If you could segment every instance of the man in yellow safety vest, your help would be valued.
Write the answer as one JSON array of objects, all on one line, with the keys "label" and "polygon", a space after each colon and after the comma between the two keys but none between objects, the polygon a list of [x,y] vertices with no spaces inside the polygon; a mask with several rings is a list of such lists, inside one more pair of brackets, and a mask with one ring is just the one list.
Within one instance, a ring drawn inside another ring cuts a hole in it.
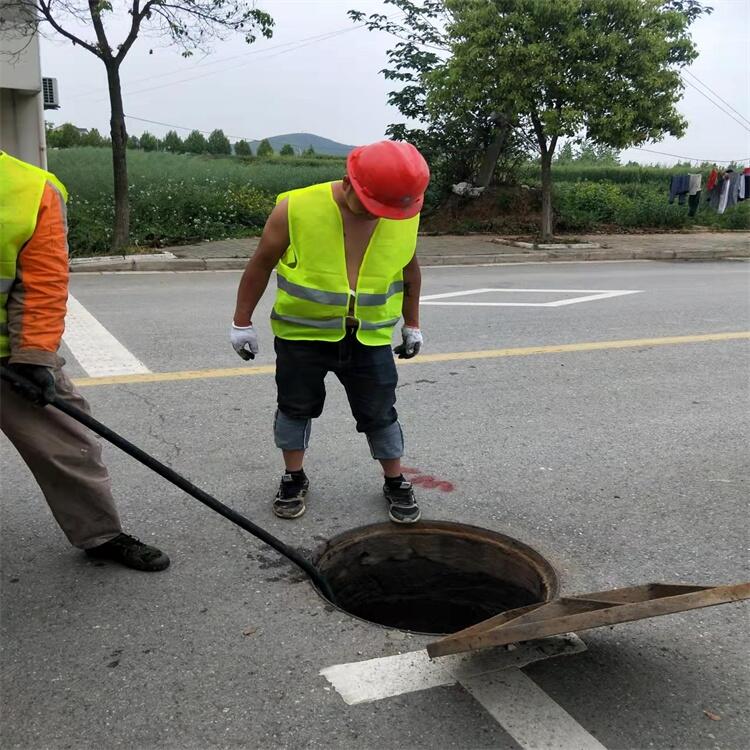
[{"label": "man in yellow safety vest", "polygon": [[358,431],[366,435],[373,458],[381,462],[385,478],[383,490],[391,520],[398,523],[414,523],[421,517],[412,486],[402,475],[403,434],[395,410],[397,375],[391,345],[393,329],[403,315],[402,342],[394,351],[400,358],[412,358],[423,344],[419,324],[420,268],[415,254],[419,216],[430,175],[426,162],[415,147],[404,142],[384,141],[354,149],[347,158],[347,172],[342,181],[321,184],[281,194],[268,220],[255,255],[250,260],[240,282],[230,341],[242,359],[252,359],[258,351],[258,339],[251,318],[275,267],[278,287],[270,321],[275,339],[278,404],[274,425],[275,443],[283,452],[285,471],[273,504],[273,512],[282,519],[302,516],[310,483],[302,467],[313,419],[321,415],[325,398],[324,377],[332,371],[344,386]]},{"label": "man in yellow safety vest", "polygon": [[169,556],[123,532],[110,488],[110,475],[101,460],[101,447],[92,433],[59,410],[43,407],[57,398],[88,412],[89,407],[62,369],[65,362],[57,353],[63,332],[68,290],[68,257],[66,211],[67,192],[61,182],[53,175],[0,151],[0,364],[26,379],[29,385],[12,387],[4,380],[0,381],[0,428],[16,448],[38,482],[54,516],[71,543],[95,558],[112,560],[143,571],[163,570],[169,566]]}]

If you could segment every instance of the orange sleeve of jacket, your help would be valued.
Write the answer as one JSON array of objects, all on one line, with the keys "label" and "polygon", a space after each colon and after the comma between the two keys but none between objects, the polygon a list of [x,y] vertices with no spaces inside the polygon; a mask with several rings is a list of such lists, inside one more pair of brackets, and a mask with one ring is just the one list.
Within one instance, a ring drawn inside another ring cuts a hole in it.
[{"label": "orange sleeve of jacket", "polygon": [[8,320],[11,353],[10,362],[55,366],[58,360],[57,353],[63,333],[67,302],[69,273],[68,267],[67,220],[65,200],[59,190],[52,183],[47,182],[41,199],[35,231],[20,251],[17,262],[16,280],[8,302]]}]

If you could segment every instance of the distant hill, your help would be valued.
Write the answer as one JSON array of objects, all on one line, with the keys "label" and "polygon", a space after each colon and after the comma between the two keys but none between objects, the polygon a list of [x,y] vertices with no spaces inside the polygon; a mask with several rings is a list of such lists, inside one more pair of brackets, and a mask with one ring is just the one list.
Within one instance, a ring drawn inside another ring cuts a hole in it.
[{"label": "distant hill", "polygon": [[[317,154],[339,156],[346,156],[355,146],[346,145],[314,134],[306,133],[295,133],[275,136],[267,138],[276,153],[286,144],[291,145],[297,153],[301,153],[311,146]],[[249,144],[255,154],[260,141],[253,141]]]}]

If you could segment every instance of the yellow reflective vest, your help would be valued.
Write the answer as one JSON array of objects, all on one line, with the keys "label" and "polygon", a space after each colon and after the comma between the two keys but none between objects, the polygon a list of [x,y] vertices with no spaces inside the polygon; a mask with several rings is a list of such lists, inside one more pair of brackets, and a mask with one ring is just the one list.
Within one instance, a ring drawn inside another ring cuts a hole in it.
[{"label": "yellow reflective vest", "polygon": [[416,246],[419,216],[404,220],[379,219],[364,255],[355,290],[350,290],[347,272],[342,218],[338,204],[334,200],[331,182],[283,193],[277,197],[277,203],[288,197],[288,218],[290,245],[277,266],[277,294],[271,317],[273,333],[280,338],[295,340],[339,341],[344,337],[350,301],[353,295],[353,315],[358,325],[356,336],[360,342],[369,346],[390,345],[394,327],[401,319],[403,296],[403,269],[413,258]]},{"label": "yellow reflective vest", "polygon": [[15,281],[18,255],[35,231],[40,204],[46,183],[51,181],[67,200],[67,193],[63,185],[53,174],[15,158],[4,152],[0,152],[0,357],[7,357],[10,353],[7,311],[8,296]]}]

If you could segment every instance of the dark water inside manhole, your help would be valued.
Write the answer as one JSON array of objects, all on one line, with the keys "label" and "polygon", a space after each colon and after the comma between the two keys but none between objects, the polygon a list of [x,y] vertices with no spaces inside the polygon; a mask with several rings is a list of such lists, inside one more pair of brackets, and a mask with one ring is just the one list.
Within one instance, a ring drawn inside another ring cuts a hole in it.
[{"label": "dark water inside manhole", "polygon": [[318,554],[317,563],[330,582],[340,609],[361,619],[381,625],[430,634],[453,633],[507,610],[549,600],[558,593],[558,578],[551,564],[535,550],[516,540],[486,529],[448,522],[424,521],[412,526],[399,527],[392,524],[379,524],[351,530],[330,540]]}]

